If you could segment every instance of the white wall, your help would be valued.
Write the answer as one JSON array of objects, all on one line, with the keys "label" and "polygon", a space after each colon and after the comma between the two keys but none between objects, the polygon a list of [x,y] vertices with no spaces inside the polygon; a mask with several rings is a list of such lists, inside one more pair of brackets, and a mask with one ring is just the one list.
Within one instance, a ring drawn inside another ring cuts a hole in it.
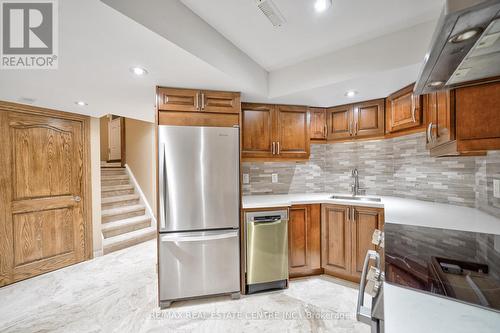
[{"label": "white wall", "polygon": [[94,257],[101,256],[103,255],[102,246],[103,248],[102,241],[103,239],[101,229],[101,183],[100,160],[100,119],[92,117],[90,123],[90,148],[91,170],[92,201],[92,214],[93,236],[93,253]]}]

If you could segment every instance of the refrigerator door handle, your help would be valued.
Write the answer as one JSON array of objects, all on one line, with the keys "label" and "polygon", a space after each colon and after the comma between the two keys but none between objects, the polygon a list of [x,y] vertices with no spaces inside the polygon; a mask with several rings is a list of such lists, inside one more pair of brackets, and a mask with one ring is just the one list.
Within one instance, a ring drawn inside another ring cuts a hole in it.
[{"label": "refrigerator door handle", "polygon": [[364,296],[366,285],[366,280],[369,262],[371,259],[375,260],[376,268],[380,268],[380,255],[376,251],[372,250],[368,250],[364,261],[362,273],[360,283],[357,304],[356,310],[356,314],[357,320],[366,324],[371,324],[372,317],[371,314],[371,309],[364,307]]},{"label": "refrigerator door handle", "polygon": [[160,203],[159,201],[160,209],[159,215],[160,221],[160,230],[165,229],[166,227],[167,203],[168,193],[167,194],[168,188],[166,185],[166,174],[165,151],[165,143],[161,143],[161,147],[159,159],[159,191]]},{"label": "refrigerator door handle", "polygon": [[205,236],[201,235],[197,236],[179,236],[171,235],[163,236],[160,238],[162,242],[192,242],[207,241],[225,239],[231,238],[238,237],[238,232],[236,231],[232,231],[234,232],[225,233],[214,235]]}]

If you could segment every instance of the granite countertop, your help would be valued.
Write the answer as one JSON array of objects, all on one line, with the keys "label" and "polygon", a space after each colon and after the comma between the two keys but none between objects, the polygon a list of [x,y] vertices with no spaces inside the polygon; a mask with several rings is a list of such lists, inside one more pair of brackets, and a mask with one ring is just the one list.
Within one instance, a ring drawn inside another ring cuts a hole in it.
[{"label": "granite countertop", "polygon": [[364,201],[331,199],[332,193],[303,193],[301,194],[261,195],[243,196],[243,209],[287,207],[300,204],[319,204],[324,203],[362,206],[384,208],[385,212],[385,223],[391,223],[430,227],[474,232],[494,234],[500,235],[500,219],[474,208],[396,197],[384,196],[380,196],[382,202],[372,202]]}]

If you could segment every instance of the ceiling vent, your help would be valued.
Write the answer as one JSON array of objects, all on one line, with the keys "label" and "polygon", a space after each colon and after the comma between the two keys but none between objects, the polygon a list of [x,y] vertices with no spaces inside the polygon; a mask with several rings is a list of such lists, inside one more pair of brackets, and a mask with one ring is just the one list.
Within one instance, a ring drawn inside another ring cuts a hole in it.
[{"label": "ceiling vent", "polygon": [[279,27],[283,26],[286,22],[286,21],[281,13],[278,8],[272,0],[256,0],[258,7],[261,11],[268,19],[274,27]]}]

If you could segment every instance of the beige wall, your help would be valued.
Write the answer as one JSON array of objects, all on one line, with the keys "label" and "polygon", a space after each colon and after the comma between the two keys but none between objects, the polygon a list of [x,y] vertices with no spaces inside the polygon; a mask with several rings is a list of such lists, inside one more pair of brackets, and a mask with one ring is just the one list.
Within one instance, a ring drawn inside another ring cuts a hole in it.
[{"label": "beige wall", "polygon": [[103,161],[107,161],[108,159],[108,126],[109,120],[107,116],[102,116],[104,117],[99,118],[100,124],[100,160]]},{"label": "beige wall", "polygon": [[126,149],[126,163],[132,172],[156,218],[156,174],[155,141],[155,124],[147,122],[126,118],[125,123]]},{"label": "beige wall", "polygon": [[100,174],[101,176],[100,167],[100,118],[91,118],[90,127],[90,148],[91,170],[92,201],[92,214],[93,236],[93,251],[94,257],[102,255],[102,241],[103,239],[101,231],[101,181]]}]

